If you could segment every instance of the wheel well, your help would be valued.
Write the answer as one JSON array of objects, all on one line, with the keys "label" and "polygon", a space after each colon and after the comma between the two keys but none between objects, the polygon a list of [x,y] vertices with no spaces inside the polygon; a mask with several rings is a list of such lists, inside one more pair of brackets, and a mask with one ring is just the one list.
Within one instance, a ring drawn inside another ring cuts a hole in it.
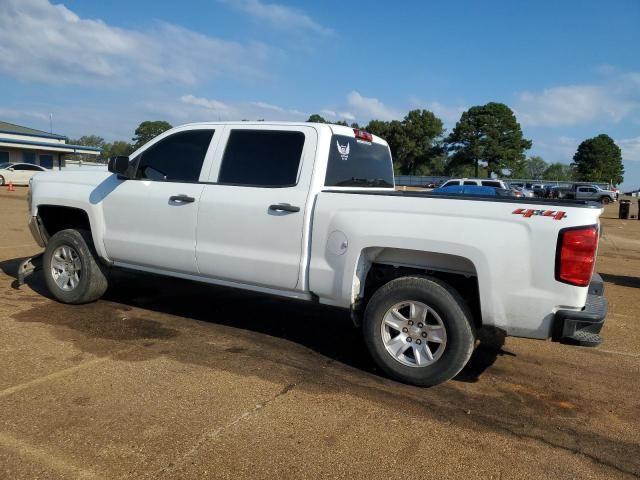
[{"label": "wheel well", "polygon": [[456,290],[467,304],[472,314],[473,318],[474,326],[479,329],[482,327],[482,321],[479,290],[477,276],[472,275],[432,270],[428,268],[420,267],[395,266],[385,264],[372,263],[366,277],[366,281],[364,289],[364,300],[360,305],[363,310],[370,298],[380,287],[394,279],[407,276],[417,275],[434,277],[439,279],[446,283]]},{"label": "wheel well", "polygon": [[77,208],[61,206],[42,205],[38,207],[38,216],[44,227],[44,232],[47,238],[49,238],[59,231],[70,228],[91,231],[89,218],[87,214],[84,210]]}]

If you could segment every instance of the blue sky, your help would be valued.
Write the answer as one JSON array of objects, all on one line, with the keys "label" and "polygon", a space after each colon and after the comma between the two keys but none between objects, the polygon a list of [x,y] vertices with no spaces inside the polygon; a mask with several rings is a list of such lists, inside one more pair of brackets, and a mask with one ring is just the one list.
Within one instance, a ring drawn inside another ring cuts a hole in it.
[{"label": "blue sky", "polygon": [[294,2],[264,0],[94,1],[0,0],[0,118],[38,128],[49,129],[49,113],[53,114],[54,131],[73,137],[96,133],[110,140],[131,138],[134,127],[144,119],[165,119],[175,124],[206,120],[245,119],[303,120],[316,111],[329,119],[365,122],[372,118],[401,118],[410,108],[428,108],[440,116],[450,130],[466,107],[497,100],[512,106],[534,148],[529,153],[542,155],[547,161],[569,162],[581,140],[604,132],[613,137],[622,148],[626,171],[624,187],[640,187],[640,2],[635,0],[587,1],[514,1]]}]

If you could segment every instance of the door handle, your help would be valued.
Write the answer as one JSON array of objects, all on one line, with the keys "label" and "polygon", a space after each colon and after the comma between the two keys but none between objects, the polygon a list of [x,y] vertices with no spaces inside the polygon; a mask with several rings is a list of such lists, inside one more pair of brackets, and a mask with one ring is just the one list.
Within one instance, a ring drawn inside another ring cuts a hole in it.
[{"label": "door handle", "polygon": [[169,201],[171,202],[186,203],[191,203],[195,201],[195,198],[187,195],[181,194],[179,195],[174,195],[169,197]]},{"label": "door handle", "polygon": [[282,204],[273,204],[269,206],[269,210],[273,211],[277,211],[292,212],[292,213],[300,211],[300,207],[290,205],[285,203],[280,203]]}]

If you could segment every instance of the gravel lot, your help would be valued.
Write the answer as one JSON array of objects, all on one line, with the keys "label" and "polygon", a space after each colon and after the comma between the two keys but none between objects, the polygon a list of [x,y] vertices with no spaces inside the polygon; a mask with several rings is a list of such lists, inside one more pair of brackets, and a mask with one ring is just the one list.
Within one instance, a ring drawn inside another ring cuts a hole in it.
[{"label": "gravel lot", "polygon": [[38,273],[19,289],[15,277],[20,260],[39,251],[26,229],[26,187],[13,192],[0,191],[0,479],[138,478],[142,479],[261,478],[640,478],[640,220],[617,221],[617,204],[607,207],[597,269],[604,276],[611,309],[604,330],[605,343],[598,349],[577,348],[549,342],[518,339],[488,342],[477,350],[469,367],[455,380],[430,390],[398,384],[379,375],[369,359],[358,333],[344,312],[149,275],[115,272],[107,296],[95,304],[71,307],[50,300]]}]

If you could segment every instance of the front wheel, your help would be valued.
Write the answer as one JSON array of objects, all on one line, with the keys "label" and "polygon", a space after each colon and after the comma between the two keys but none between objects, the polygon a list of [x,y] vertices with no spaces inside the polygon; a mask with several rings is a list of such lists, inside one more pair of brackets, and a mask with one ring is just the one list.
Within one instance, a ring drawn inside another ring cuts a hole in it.
[{"label": "front wheel", "polygon": [[47,286],[52,295],[58,300],[64,303],[75,304],[81,304],[94,301],[101,297],[107,288],[107,281],[105,268],[99,263],[93,244],[90,233],[84,230],[67,229],[58,232],[51,237],[47,245],[43,259],[43,270]]},{"label": "front wheel", "polygon": [[432,386],[447,381],[459,373],[469,360],[475,345],[475,334],[467,305],[457,292],[447,284],[435,278],[413,276],[395,279],[387,283],[374,293],[365,310],[363,326],[364,339],[373,358],[380,368],[393,378],[403,382],[421,386]]},{"label": "front wheel", "polygon": [[603,205],[608,205],[611,201],[612,200],[608,197],[602,197],[601,200],[600,200]]}]

